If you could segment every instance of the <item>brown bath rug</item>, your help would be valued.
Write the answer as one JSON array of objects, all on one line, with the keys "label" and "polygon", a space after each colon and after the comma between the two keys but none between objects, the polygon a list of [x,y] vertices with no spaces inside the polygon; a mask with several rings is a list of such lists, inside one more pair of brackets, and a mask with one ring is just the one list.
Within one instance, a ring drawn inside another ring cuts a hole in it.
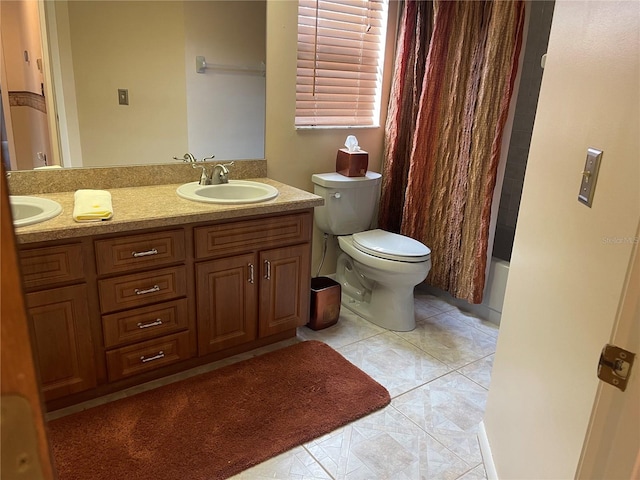
[{"label": "brown bath rug", "polygon": [[210,480],[228,477],[299,445],[309,441],[387,405],[391,401],[387,390],[327,345],[316,341],[306,341],[175,383],[49,422],[50,438],[59,480],[179,480]]}]

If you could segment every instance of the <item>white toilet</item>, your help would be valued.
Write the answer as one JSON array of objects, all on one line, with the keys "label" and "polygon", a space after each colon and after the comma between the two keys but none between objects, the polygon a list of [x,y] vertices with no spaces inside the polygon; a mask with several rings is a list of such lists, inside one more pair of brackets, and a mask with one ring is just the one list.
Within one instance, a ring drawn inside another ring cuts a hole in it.
[{"label": "white toilet", "polygon": [[342,286],[342,305],[371,322],[384,328],[396,331],[409,331],[415,328],[413,289],[425,279],[431,267],[430,249],[419,241],[379,229],[369,230],[379,201],[381,174],[368,171],[365,177],[348,177],[335,173],[313,174],[314,193],[325,198],[324,206],[315,208],[315,221],[321,231],[338,236],[339,245],[342,251],[337,262],[336,279]]}]

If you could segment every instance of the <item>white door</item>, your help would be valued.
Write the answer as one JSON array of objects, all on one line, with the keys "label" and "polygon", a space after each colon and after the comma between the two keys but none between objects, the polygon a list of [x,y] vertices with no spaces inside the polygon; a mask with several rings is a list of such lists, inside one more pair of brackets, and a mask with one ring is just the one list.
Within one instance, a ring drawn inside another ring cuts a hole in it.
[{"label": "white door", "polygon": [[[636,1],[557,0],[555,6],[545,66],[530,149],[498,342],[484,422],[485,433],[498,479],[572,479],[578,474],[598,392],[607,392],[595,375],[602,345],[611,342],[617,319],[622,319],[621,305],[634,304],[640,294],[637,288],[627,290],[640,219],[640,4]],[[591,208],[577,201],[588,148],[600,149],[604,152]],[[588,442],[608,442],[609,436],[593,430]],[[587,477],[595,470],[582,469]]]},{"label": "white door", "polygon": [[[583,456],[577,477],[581,479],[636,479],[640,477],[640,357],[637,357],[636,363],[631,371],[627,387],[624,392],[603,382],[599,387],[591,423],[585,444]],[[626,291],[621,303],[620,314],[610,343],[640,355],[640,300],[638,296],[640,289],[640,256],[636,248]]]}]

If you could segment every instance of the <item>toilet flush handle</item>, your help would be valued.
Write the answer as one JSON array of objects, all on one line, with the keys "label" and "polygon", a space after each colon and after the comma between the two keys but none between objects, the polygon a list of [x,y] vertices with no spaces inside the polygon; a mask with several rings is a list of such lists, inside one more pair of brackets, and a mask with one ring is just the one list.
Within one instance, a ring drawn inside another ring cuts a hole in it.
[{"label": "toilet flush handle", "polygon": [[342,196],[341,195],[340,192],[336,192],[332,194],[331,193],[331,197],[338,199]]}]

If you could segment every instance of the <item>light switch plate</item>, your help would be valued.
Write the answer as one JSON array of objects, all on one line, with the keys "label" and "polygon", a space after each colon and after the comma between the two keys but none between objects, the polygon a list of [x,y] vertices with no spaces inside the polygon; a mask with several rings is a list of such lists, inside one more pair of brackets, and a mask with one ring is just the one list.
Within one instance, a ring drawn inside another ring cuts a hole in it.
[{"label": "light switch plate", "polygon": [[118,89],[118,101],[120,105],[127,105],[129,104],[128,93],[128,89]]},{"label": "light switch plate", "polygon": [[582,203],[590,207],[591,207],[592,203],[601,160],[603,151],[592,148],[588,148],[586,161],[584,169],[582,173],[582,178],[578,200]]}]

